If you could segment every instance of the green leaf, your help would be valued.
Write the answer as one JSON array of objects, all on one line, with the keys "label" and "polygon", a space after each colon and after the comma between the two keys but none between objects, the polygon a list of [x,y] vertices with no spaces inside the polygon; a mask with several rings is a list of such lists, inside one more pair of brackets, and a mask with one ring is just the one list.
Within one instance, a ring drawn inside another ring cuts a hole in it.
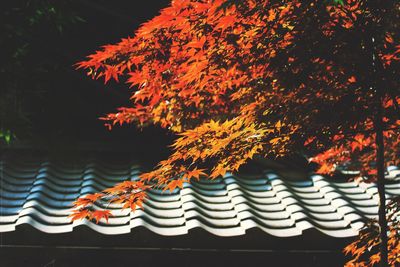
[{"label": "green leaf", "polygon": [[10,144],[12,138],[12,134],[10,130],[0,130],[0,139],[2,139],[7,143],[5,144]]},{"label": "green leaf", "polygon": [[333,0],[334,4],[337,5],[344,5],[344,1],[342,0]]}]

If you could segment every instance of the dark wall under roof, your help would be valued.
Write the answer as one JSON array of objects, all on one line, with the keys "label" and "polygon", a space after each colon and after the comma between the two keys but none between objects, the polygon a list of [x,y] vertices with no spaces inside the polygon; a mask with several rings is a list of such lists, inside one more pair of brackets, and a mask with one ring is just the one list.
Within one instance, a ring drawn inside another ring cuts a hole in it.
[{"label": "dark wall under roof", "polygon": [[307,230],[302,236],[286,238],[281,238],[269,236],[256,229],[250,229],[246,235],[226,238],[217,237],[199,229],[192,230],[188,235],[169,237],[159,236],[144,228],[138,229],[132,234],[112,236],[102,235],[83,227],[69,233],[55,235],[42,233],[29,226],[19,226],[18,231],[2,234],[3,246],[0,250],[0,256],[5,266],[43,266],[49,263],[55,264],[49,266],[122,266],[130,262],[135,266],[242,266],[248,264],[252,266],[287,266],[330,267],[343,266],[345,258],[341,252],[342,248],[349,242],[349,238],[341,239],[321,236],[317,231]]}]

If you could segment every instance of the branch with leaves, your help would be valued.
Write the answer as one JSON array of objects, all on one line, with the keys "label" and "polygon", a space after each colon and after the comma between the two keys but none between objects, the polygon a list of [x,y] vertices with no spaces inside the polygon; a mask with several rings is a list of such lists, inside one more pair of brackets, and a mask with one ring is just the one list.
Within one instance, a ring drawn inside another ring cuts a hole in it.
[{"label": "branch with leaves", "polygon": [[[381,243],[379,234],[380,232],[379,225],[377,220],[371,219],[365,225],[357,239],[357,240],[345,247],[343,251],[346,255],[351,256],[351,259],[345,265],[346,267],[365,266],[375,266],[379,263],[381,258],[380,255],[379,247]],[[387,219],[389,223],[388,228],[388,249],[389,253],[388,258],[389,262],[389,266],[397,266],[400,262],[400,241],[399,237],[400,229],[400,222],[399,218],[400,212],[400,198],[396,197],[390,201],[386,207]]]}]

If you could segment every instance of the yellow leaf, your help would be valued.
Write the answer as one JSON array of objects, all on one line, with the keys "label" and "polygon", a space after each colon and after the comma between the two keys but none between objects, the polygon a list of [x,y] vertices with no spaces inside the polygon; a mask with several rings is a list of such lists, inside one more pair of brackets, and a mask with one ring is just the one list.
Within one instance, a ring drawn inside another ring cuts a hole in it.
[{"label": "yellow leaf", "polygon": [[281,139],[280,137],[278,137],[271,139],[270,142],[273,146],[274,145],[278,144]]}]

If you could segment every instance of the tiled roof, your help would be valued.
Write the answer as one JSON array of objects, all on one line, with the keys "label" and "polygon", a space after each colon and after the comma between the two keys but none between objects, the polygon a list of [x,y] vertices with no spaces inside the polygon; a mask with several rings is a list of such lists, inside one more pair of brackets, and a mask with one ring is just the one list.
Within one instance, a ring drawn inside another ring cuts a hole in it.
[{"label": "tiled roof", "polygon": [[[301,181],[288,181],[272,172],[266,171],[262,175],[244,176],[227,175],[223,178],[212,180],[204,180],[185,185],[183,189],[171,192],[152,191],[144,209],[133,212],[126,210],[120,210],[115,206],[110,206],[115,216],[110,219],[108,224],[79,221],[71,223],[68,217],[73,201],[80,196],[101,190],[123,180],[137,179],[140,169],[137,164],[113,164],[107,161],[91,160],[75,163],[36,159],[27,161],[4,158],[0,163],[1,186],[0,191],[0,232],[15,231],[17,225],[28,224],[45,233],[64,233],[74,231],[74,227],[82,224],[102,234],[111,235],[134,232],[136,227],[142,226],[160,235],[180,235],[187,234],[189,230],[198,227],[218,236],[235,236],[245,234],[247,229],[255,227],[271,235],[281,237],[301,235],[304,230],[314,228],[327,235],[335,237],[356,236],[366,217],[375,217],[378,209],[378,197],[376,185],[352,182],[336,182],[318,175],[310,175],[309,179]],[[394,167],[389,169],[388,177],[393,181],[386,185],[388,197],[400,194],[400,182],[395,181],[400,175],[400,170]]]}]

